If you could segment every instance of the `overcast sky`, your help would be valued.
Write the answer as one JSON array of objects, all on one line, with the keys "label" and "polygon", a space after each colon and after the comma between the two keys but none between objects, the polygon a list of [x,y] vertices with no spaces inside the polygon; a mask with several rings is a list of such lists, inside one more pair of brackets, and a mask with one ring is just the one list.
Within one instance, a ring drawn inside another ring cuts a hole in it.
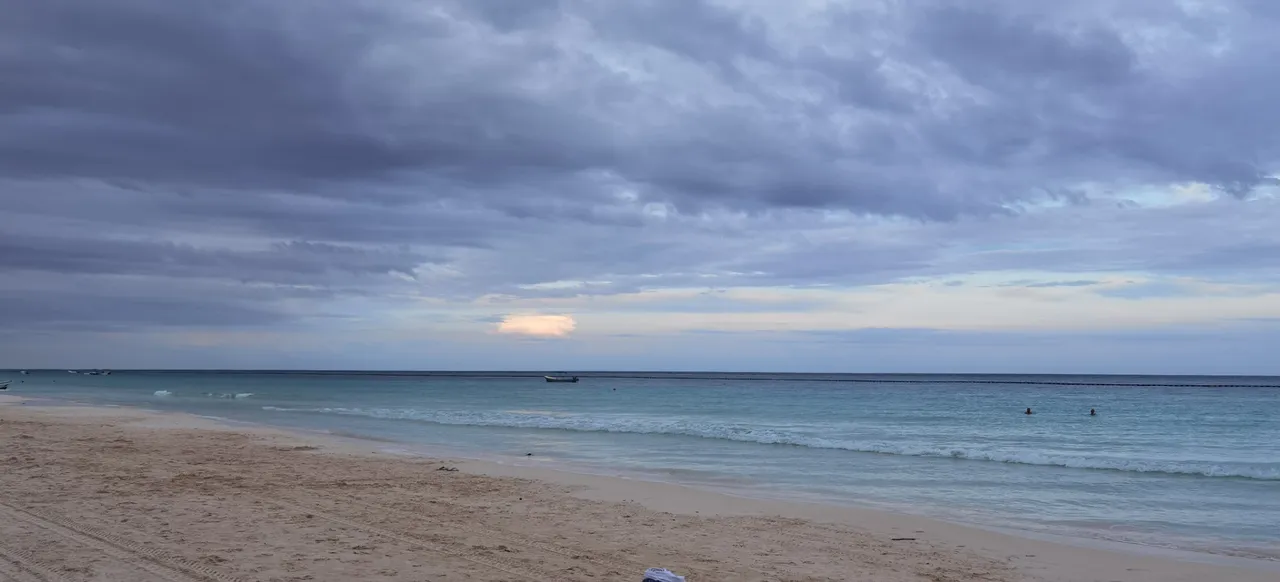
[{"label": "overcast sky", "polygon": [[1280,373],[1280,74],[1280,3],[1269,0],[967,0],[327,0],[0,0],[0,367],[438,369],[641,369],[794,371]]}]

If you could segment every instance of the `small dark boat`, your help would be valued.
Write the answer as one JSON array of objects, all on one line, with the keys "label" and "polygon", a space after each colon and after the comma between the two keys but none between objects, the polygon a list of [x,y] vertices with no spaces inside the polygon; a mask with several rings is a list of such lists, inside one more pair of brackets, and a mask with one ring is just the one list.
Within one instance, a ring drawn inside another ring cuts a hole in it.
[{"label": "small dark boat", "polygon": [[544,376],[545,382],[560,382],[575,383],[579,381],[578,377],[565,374],[563,372],[556,375],[550,375]]}]

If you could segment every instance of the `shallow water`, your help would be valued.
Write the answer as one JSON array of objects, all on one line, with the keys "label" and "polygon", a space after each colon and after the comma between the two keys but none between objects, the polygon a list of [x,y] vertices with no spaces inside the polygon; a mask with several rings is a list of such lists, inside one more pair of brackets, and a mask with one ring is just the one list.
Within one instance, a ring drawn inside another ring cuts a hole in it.
[{"label": "shallow water", "polygon": [[653,375],[647,378],[590,378],[576,384],[548,384],[536,376],[516,378],[342,374],[169,373],[117,372],[110,376],[81,376],[60,371],[14,376],[13,394],[129,405],[389,440],[411,447],[445,447],[475,454],[522,455],[749,494],[863,504],[994,526],[1273,559],[1280,557],[1280,379],[1158,377]]}]

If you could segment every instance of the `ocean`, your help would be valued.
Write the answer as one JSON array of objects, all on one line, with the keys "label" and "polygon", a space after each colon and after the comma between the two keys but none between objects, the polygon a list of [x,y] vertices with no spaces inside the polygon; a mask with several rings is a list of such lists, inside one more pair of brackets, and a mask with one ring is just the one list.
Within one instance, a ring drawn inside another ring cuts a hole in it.
[{"label": "ocean", "polygon": [[869,506],[991,527],[1280,561],[1280,378],[1204,377],[676,374],[583,374],[578,384],[546,384],[538,374],[175,372],[118,371],[106,377],[40,370],[29,375],[0,374],[14,381],[10,393],[22,396],[141,407],[375,440],[386,450],[403,454],[449,454],[680,483],[750,496]]}]

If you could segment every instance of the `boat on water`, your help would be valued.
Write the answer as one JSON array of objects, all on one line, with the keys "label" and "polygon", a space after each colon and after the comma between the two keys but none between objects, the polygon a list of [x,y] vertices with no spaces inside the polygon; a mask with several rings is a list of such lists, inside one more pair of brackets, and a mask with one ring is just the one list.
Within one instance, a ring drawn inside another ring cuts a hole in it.
[{"label": "boat on water", "polygon": [[21,373],[19,374],[24,375],[28,375],[28,371],[24,370],[23,370],[19,372]]},{"label": "boat on water", "polygon": [[569,375],[562,372],[557,374],[544,376],[545,382],[560,382],[575,383],[579,381],[579,377]]}]

